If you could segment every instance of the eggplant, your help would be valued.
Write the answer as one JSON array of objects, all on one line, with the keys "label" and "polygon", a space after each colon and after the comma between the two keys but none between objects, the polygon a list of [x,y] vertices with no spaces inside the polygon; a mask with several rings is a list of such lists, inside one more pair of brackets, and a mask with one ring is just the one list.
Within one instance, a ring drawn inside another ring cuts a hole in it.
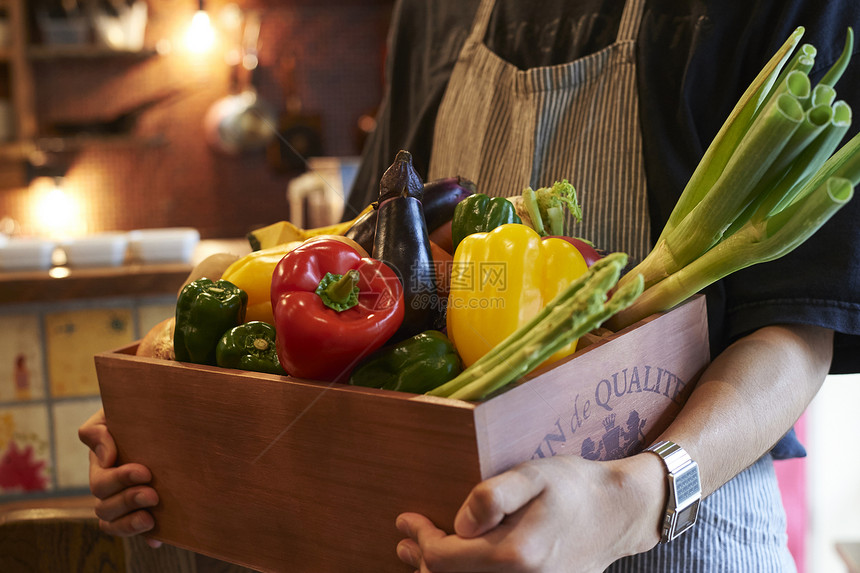
[{"label": "eggplant", "polygon": [[376,231],[378,211],[378,206],[375,202],[372,210],[359,217],[351,227],[346,231],[345,236],[355,241],[370,254],[373,250],[374,238]]},{"label": "eggplant", "polygon": [[422,202],[426,224],[429,232],[433,231],[444,224],[452,220],[456,205],[469,196],[477,192],[476,185],[470,180],[457,176],[434,180],[424,184],[424,193]]},{"label": "eggplant", "polygon": [[[455,207],[461,201],[476,192],[476,185],[467,179],[457,176],[433,180],[423,184],[422,206],[428,233],[432,232],[446,223],[452,220]],[[345,234],[349,238],[354,240],[368,252],[372,251],[377,224],[378,210],[375,203],[375,208],[359,218]]]},{"label": "eggplant", "polygon": [[400,341],[430,329],[440,329],[444,324],[444,302],[437,296],[434,262],[422,204],[424,185],[413,166],[411,153],[401,150],[381,178],[377,212],[377,222],[372,251],[372,257],[383,262],[394,270],[403,285],[405,308],[403,323],[390,342]]}]

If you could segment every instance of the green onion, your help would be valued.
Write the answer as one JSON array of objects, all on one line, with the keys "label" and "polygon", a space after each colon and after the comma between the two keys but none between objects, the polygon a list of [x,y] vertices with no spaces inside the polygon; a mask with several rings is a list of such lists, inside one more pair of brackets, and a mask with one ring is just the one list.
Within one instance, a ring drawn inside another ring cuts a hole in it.
[{"label": "green onion", "polygon": [[728,161],[720,176],[683,219],[658,242],[657,246],[633,272],[643,274],[647,288],[680,269],[705,252],[720,240],[725,232],[752,199],[750,195],[758,182],[766,173],[767,169],[779,155],[804,118],[804,112],[799,102],[789,94],[783,93],[769,103],[747,132]]},{"label": "green onion", "polygon": [[788,93],[804,103],[811,100],[812,90],[811,82],[807,74],[795,69],[784,79],[779,83],[776,84],[768,101],[776,98],[784,93]]},{"label": "green onion", "polygon": [[670,232],[702,198],[720,175],[746,132],[752,119],[760,108],[760,101],[767,101],[770,90],[776,81],[781,68],[796,47],[805,31],[803,27],[798,27],[768,62],[741,97],[700,161],[663,230],[663,234]]},{"label": "green onion", "polygon": [[765,191],[756,211],[750,217],[756,220],[760,220],[781,210],[796,197],[799,192],[823,162],[835,152],[850,127],[851,121],[851,108],[844,102],[835,102],[831,109],[831,118],[829,122],[815,140],[802,150],[781,180],[771,188]]},{"label": "green onion", "polygon": [[846,34],[846,41],[842,53],[837,61],[820,81],[820,85],[834,86],[839,80],[846,69],[850,61],[853,49],[853,29],[849,27]]},{"label": "green onion", "polygon": [[836,98],[836,90],[830,86],[821,84],[819,84],[814,89],[812,93],[811,104],[812,106],[825,105],[830,106]]},{"label": "green onion", "polygon": [[808,75],[814,65],[817,50],[812,44],[802,44],[779,74],[765,99],[771,99],[773,95],[773,91],[783,84],[790,74],[794,72],[799,72],[804,75]]},{"label": "green onion", "polygon": [[775,216],[756,223],[749,222],[731,236],[681,270],[645,291],[634,304],[616,314],[610,321],[610,328],[617,329],[633,323],[654,313],[670,309],[710,284],[746,267],[778,258],[788,253],[807,239],[853,196],[853,185],[848,179],[831,176],[810,193]]},{"label": "green onion", "polygon": [[834,122],[834,108],[828,105],[820,105],[807,110],[804,119],[790,141],[768,169],[766,175],[760,180],[751,194],[753,199],[725,232],[724,236],[731,235],[748,220],[755,217],[760,219],[769,214],[777,202],[788,196],[793,196],[790,192],[802,183],[810,165],[818,165],[833,152],[845,133],[841,122]]},{"label": "green onion", "polygon": [[808,80],[809,60],[815,57],[815,48],[805,44],[787,65],[783,64],[803,33],[800,27],[776,53],[746,91],[701,161],[651,253],[618,282],[621,287],[644,276],[646,289],[636,302],[610,319],[609,328],[619,329],[655,312],[666,311],[706,286],[742,268],[781,257],[809,238],[853,196],[853,188],[860,183],[860,134],[837,150],[851,124],[852,111],[844,101],[837,101],[835,85],[847,67],[853,47],[853,31],[848,28],[844,51],[817,86],[811,87]]}]

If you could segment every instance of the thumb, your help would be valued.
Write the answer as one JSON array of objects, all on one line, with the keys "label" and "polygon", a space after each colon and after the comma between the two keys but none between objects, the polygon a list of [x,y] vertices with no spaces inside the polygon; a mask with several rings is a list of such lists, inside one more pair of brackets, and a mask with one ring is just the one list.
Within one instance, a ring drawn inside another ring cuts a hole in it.
[{"label": "thumb", "polygon": [[88,446],[96,457],[98,461],[99,466],[103,468],[110,467],[115,463],[117,453],[115,443],[111,435],[108,431],[105,419],[104,411],[100,410],[88,419],[78,430],[78,436],[81,442]]},{"label": "thumb", "polygon": [[545,484],[539,473],[525,466],[520,466],[485,481],[474,487],[456,515],[454,523],[455,532],[462,537],[477,537],[494,528],[501,523],[505,516],[516,512],[537,496],[544,490]]}]

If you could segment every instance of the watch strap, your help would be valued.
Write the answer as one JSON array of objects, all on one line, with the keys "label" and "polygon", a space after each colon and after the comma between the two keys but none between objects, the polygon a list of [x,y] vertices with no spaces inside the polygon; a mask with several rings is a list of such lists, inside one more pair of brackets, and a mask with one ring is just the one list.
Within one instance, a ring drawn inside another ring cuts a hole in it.
[{"label": "watch strap", "polygon": [[657,442],[645,450],[657,454],[662,460],[670,473],[675,473],[686,465],[692,462],[692,460],[688,453],[680,446],[673,442],[666,440]]}]

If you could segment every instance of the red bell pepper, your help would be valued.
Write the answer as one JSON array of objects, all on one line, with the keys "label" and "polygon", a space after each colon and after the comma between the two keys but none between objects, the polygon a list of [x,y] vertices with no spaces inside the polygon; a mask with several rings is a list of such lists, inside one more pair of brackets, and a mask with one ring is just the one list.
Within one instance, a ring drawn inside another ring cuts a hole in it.
[{"label": "red bell pepper", "polygon": [[553,235],[551,236],[544,237],[544,239],[555,238],[559,238],[568,242],[574,246],[578,250],[585,260],[587,267],[591,267],[592,264],[604,257],[606,253],[597,249],[590,243],[583,239],[559,235],[557,236]]},{"label": "red bell pepper", "polygon": [[383,262],[363,257],[350,245],[331,239],[320,239],[305,243],[285,255],[275,268],[272,281],[271,296],[276,332],[276,346],[280,363],[289,374],[297,377],[329,381],[348,381],[351,370],[364,358],[384,345],[400,326],[404,316],[404,301],[403,288],[394,271]]}]

